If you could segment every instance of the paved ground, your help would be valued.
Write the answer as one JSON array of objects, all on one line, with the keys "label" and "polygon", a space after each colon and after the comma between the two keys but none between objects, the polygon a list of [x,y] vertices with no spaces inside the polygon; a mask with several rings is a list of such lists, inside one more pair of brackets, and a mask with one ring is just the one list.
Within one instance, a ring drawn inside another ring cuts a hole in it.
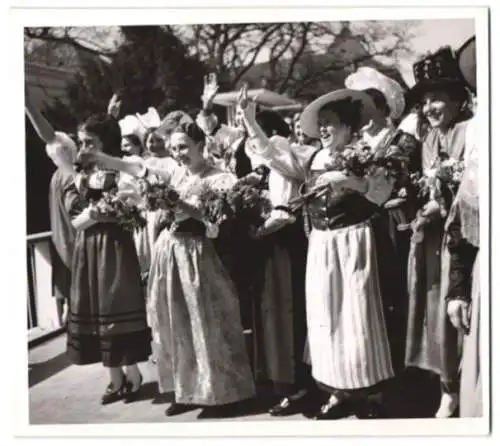
[{"label": "paved ground", "polygon": [[[213,420],[198,419],[201,409],[170,418],[166,417],[164,413],[169,406],[168,401],[158,401],[154,365],[147,363],[141,364],[144,382],[139,400],[131,404],[117,403],[104,407],[99,404],[100,396],[108,383],[107,375],[100,365],[76,366],[70,364],[65,355],[65,336],[61,336],[29,351],[29,402],[30,424],[123,423],[183,421],[217,421]],[[439,395],[439,383],[413,373],[392,387],[384,400],[389,412],[389,418],[412,418],[432,417],[437,407]],[[240,418],[231,418],[238,421],[277,420],[268,415],[263,409],[257,413]],[[294,420],[306,419],[300,414],[286,418]]]},{"label": "paved ground", "polygon": [[[157,389],[154,365],[146,362],[140,365],[145,380],[139,401],[129,404],[120,402],[103,407],[99,403],[100,396],[108,383],[107,375],[101,365],[77,366],[70,364],[65,355],[65,336],[61,336],[29,351],[29,411],[31,424],[54,424],[147,422],[188,421],[218,421],[216,420],[198,420],[201,409],[170,418],[166,417],[164,413],[169,406],[168,401],[157,401]],[[273,419],[273,418],[262,412],[234,420],[255,420]],[[295,415],[286,419],[303,419],[303,415]]]}]

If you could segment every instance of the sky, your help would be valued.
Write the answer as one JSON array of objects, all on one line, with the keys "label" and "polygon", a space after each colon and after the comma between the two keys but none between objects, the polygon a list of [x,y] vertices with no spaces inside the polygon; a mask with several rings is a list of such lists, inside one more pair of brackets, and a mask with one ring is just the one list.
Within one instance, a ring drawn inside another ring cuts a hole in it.
[{"label": "sky", "polygon": [[[445,45],[449,45],[456,50],[475,33],[474,19],[455,19],[453,20],[431,20],[421,21],[413,30],[415,36],[410,42],[416,54],[421,54],[430,51],[434,51]],[[411,86],[415,83],[412,72],[412,65],[415,61],[414,57],[406,60],[401,61],[399,68],[406,83]]]}]

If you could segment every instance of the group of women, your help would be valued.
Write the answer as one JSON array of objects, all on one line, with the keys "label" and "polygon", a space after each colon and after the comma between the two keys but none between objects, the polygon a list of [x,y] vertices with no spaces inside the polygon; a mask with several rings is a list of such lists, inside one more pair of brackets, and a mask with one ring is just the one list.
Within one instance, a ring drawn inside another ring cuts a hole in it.
[{"label": "group of women", "polygon": [[[201,407],[205,416],[231,416],[272,394],[268,412],[278,417],[306,409],[314,419],[332,419],[348,407],[363,407],[373,393],[383,393],[406,367],[415,367],[440,375],[443,393],[435,417],[452,417],[460,409],[460,416],[481,416],[481,386],[479,362],[479,214],[477,181],[478,151],[469,102],[475,91],[475,39],[470,39],[456,54],[446,47],[414,64],[416,85],[406,94],[398,83],[370,67],[361,67],[346,79],[345,87],[322,96],[306,106],[292,127],[276,112],[260,109],[244,87],[240,92],[234,125],[220,124],[211,107],[219,86],[213,75],[206,77],[201,112],[195,117],[173,111],[162,121],[152,108],[146,115],[128,116],[118,121],[119,102],[115,96],[107,113],[93,115],[77,127],[78,144],[57,131],[28,102],[26,110],[64,180],[52,188],[54,221],[59,220],[58,231],[73,237],[56,236],[55,244],[69,271],[68,353],[75,364],[101,363],[108,369],[110,381],[101,402],[133,401],[141,390],[142,376],[137,364],[153,355],[161,394],[173,390],[176,399],[165,412],[169,417]],[[146,213],[147,226],[132,233],[99,214],[88,204],[111,184],[123,185],[158,177],[170,186],[169,199],[176,209],[173,224],[165,224],[165,209]],[[235,225],[213,232],[206,225],[199,201],[207,189],[228,190],[240,179],[267,184],[272,210],[258,229]],[[404,172],[396,173],[380,163],[361,175],[350,174],[334,166],[345,149],[362,147],[381,159],[394,150],[404,156]],[[466,166],[456,188],[443,186],[439,174],[453,160]],[[83,174],[74,167],[78,150],[92,168]],[[429,185],[430,194],[423,193],[422,184]]]}]

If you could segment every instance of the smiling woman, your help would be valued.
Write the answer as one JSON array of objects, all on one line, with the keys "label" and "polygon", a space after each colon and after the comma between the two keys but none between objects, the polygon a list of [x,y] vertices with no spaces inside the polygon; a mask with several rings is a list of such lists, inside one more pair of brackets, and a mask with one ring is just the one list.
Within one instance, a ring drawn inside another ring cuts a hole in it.
[{"label": "smiling woman", "polygon": [[[442,194],[431,199],[421,210],[426,222],[420,238],[413,238],[409,258],[408,280],[410,296],[408,326],[405,361],[407,366],[420,368],[434,373],[440,376],[442,385],[442,400],[435,417],[448,418],[456,411],[458,404],[458,373],[459,361],[457,332],[446,318],[446,302],[440,291],[447,288],[449,261],[449,253],[441,250],[444,230],[444,216],[440,212],[450,208],[452,198],[451,194]],[[450,48],[444,48],[414,65],[414,73],[418,82],[410,91],[408,96],[411,103],[420,105],[422,111],[430,126],[430,130],[423,142],[422,157],[422,168],[425,178],[432,178],[439,167],[442,159],[449,158],[460,162],[464,155],[466,130],[468,125],[467,90],[458,68],[458,64]]]}]

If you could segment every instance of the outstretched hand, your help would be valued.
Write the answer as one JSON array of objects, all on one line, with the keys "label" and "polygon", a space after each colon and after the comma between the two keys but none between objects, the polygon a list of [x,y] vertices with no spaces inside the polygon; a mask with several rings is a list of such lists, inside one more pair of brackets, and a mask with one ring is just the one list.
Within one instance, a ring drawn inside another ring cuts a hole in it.
[{"label": "outstretched hand", "polygon": [[255,99],[250,99],[248,96],[248,85],[244,84],[240,90],[237,104],[237,108],[241,111],[243,115],[246,120],[250,120],[255,119],[256,113],[256,105]]},{"label": "outstretched hand", "polygon": [[204,87],[202,96],[203,108],[206,109],[210,108],[215,97],[219,89],[219,85],[217,79],[216,73],[211,73],[204,76]]}]

